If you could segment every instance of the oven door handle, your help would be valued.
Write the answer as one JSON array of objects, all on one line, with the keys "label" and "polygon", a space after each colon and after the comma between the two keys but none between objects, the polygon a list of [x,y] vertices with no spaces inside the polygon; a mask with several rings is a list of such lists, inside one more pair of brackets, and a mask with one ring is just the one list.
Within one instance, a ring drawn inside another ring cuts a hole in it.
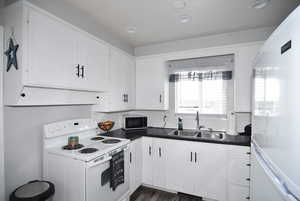
[{"label": "oven door handle", "polygon": [[110,156],[104,159],[99,161],[100,162],[95,162],[91,164],[89,164],[88,163],[87,168],[91,168],[99,165],[111,160],[113,158]]}]

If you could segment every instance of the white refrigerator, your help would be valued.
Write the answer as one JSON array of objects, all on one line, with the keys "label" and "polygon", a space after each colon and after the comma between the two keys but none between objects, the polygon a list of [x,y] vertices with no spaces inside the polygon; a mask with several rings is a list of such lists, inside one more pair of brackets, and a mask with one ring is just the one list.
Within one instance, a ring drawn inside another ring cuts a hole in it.
[{"label": "white refrigerator", "polygon": [[253,91],[253,108],[252,119],[253,129],[252,144],[251,187],[251,201],[300,201],[300,6],[294,10],[274,32],[265,43],[258,54],[254,62]]}]

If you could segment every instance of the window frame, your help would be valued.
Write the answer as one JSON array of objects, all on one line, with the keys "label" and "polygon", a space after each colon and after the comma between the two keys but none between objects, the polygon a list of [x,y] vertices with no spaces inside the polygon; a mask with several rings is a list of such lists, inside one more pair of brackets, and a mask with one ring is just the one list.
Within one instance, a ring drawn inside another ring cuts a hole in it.
[{"label": "window frame", "polygon": [[[195,115],[195,114],[198,110],[200,116],[202,117],[211,118],[221,118],[226,119],[229,112],[233,110],[234,100],[234,78],[230,79],[232,80],[226,80],[226,82],[228,82],[226,87],[227,93],[226,91],[227,95],[226,106],[225,113],[221,114],[205,113],[201,113],[201,111],[199,109],[192,112],[179,112],[178,107],[178,96],[177,83],[174,83],[173,89],[170,90],[174,90],[174,100],[175,98],[174,105],[174,114],[179,116],[180,115],[188,115],[186,116],[192,115],[190,116]],[[199,84],[199,91],[201,87],[201,84]],[[203,99],[199,97],[199,101],[201,101]],[[197,105],[200,106],[201,104]],[[199,81],[194,81],[197,82]]]}]

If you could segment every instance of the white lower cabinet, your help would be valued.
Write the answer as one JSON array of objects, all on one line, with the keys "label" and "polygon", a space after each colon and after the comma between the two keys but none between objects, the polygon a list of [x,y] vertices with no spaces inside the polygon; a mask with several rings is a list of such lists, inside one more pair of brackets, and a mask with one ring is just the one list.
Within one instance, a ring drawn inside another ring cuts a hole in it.
[{"label": "white lower cabinet", "polygon": [[166,184],[166,162],[167,164],[166,147],[165,140],[156,138],[143,137],[143,182],[144,184],[153,186],[161,188],[165,188]]},{"label": "white lower cabinet", "polygon": [[219,201],[236,201],[249,200],[250,163],[249,159],[250,147],[228,145],[177,140],[143,137],[143,178],[142,183],[151,186],[193,195]]},{"label": "white lower cabinet", "polygon": [[181,141],[173,140],[169,140],[167,143],[167,188],[180,192],[213,199],[221,201],[226,199],[226,148],[222,145],[194,142]]},{"label": "white lower cabinet", "polygon": [[141,138],[131,142],[130,147],[130,189],[130,193],[133,193],[142,183],[142,144],[142,140]]},{"label": "white lower cabinet", "polygon": [[249,193],[249,187],[247,187],[236,185],[230,185],[229,183],[228,190],[228,201],[245,201],[250,200]]},{"label": "white lower cabinet", "polygon": [[250,160],[250,147],[238,146],[232,146],[228,145],[228,151],[227,149],[228,155],[228,181],[227,185],[228,189],[228,201],[237,201],[250,200],[250,165],[251,167]]}]

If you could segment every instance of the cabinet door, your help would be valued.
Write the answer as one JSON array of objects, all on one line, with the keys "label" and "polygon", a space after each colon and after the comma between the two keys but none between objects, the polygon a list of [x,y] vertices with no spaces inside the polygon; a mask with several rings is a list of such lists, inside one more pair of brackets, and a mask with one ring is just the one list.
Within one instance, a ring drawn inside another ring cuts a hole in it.
[{"label": "cabinet door", "polygon": [[143,150],[142,145],[142,138],[135,140],[135,172],[135,189],[137,189],[141,184],[142,186],[142,162],[143,158],[142,151]]},{"label": "cabinet door", "polygon": [[195,193],[196,195],[220,201],[226,200],[227,163],[227,155],[226,148],[224,145],[204,143],[194,143],[193,147],[195,151],[195,168],[194,172],[195,174],[194,178],[195,188]]},{"label": "cabinet door", "polygon": [[248,186],[250,185],[250,164],[249,159],[242,158],[240,157],[233,157],[229,159],[228,177],[228,181],[233,184]]},{"label": "cabinet door", "polygon": [[154,150],[153,155],[154,158],[153,163],[154,161],[153,166],[155,169],[153,172],[153,186],[156,186],[161,188],[165,188],[166,186],[166,161],[167,157],[166,146],[166,140],[162,139],[153,139],[153,148],[154,146],[153,152]]},{"label": "cabinet door", "polygon": [[153,154],[154,150],[153,149],[152,138],[144,137],[143,138],[143,175],[143,182],[144,184],[153,185]]},{"label": "cabinet door", "polygon": [[159,110],[168,110],[168,78],[167,69],[164,58],[151,58],[149,59],[138,59],[136,62],[136,109]]},{"label": "cabinet door", "polygon": [[124,83],[125,78],[126,74],[124,76],[125,70],[124,69],[122,54],[121,56],[120,52],[113,49],[110,50],[110,54],[109,67],[110,65],[109,74],[109,86],[110,84],[109,90],[110,88],[109,95],[109,101],[110,105],[109,106],[111,111],[119,111],[123,110],[124,106],[123,96],[125,92],[124,91],[125,88]]},{"label": "cabinet door", "polygon": [[252,77],[253,65],[254,59],[258,52],[261,46],[262,45],[251,45],[253,46],[243,47],[241,48],[236,58],[235,73],[234,77],[235,81],[235,103],[234,110],[237,112],[251,112],[251,94]]},{"label": "cabinet door", "polygon": [[129,55],[125,55],[125,53],[123,57],[124,59],[124,73],[123,77],[125,78],[124,81],[124,95],[127,95],[127,101],[125,101],[124,109],[127,110],[133,109],[135,105],[135,60],[131,57]]},{"label": "cabinet door", "polygon": [[25,71],[26,74],[25,81],[28,85],[69,89],[74,89],[74,83],[70,80],[77,78],[76,72],[76,31],[65,24],[60,22],[55,19],[31,9],[30,8],[28,16],[28,65]]},{"label": "cabinet door", "polygon": [[194,166],[193,161],[194,157],[191,150],[190,151],[189,142],[177,140],[168,140],[166,144],[166,150],[167,154],[166,163],[166,188],[179,192],[191,194],[195,193],[194,192],[194,184],[190,181],[193,181],[194,174],[193,169],[194,171]]},{"label": "cabinet door", "polygon": [[80,66],[80,78],[78,84],[78,88],[81,88],[85,90],[98,91],[107,91],[108,68],[109,54],[109,49],[106,45],[87,35],[88,34],[78,33],[78,44],[77,48],[78,52],[78,63]]},{"label": "cabinet door", "polygon": [[136,144],[134,140],[133,142],[131,142],[129,150],[129,158],[130,166],[129,164],[130,170],[130,193],[132,193],[136,190],[135,189],[136,183],[135,185],[136,177],[136,162],[135,164],[136,158],[135,159],[136,153]]}]

